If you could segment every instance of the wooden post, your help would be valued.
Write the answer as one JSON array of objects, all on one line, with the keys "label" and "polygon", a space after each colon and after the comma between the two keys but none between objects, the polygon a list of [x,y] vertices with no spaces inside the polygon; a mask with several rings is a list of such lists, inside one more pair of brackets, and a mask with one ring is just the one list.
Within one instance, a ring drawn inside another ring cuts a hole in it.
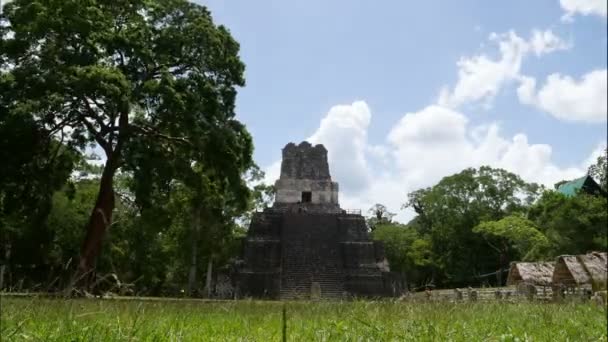
[{"label": "wooden post", "polygon": [[457,301],[461,301],[463,299],[463,295],[461,290],[457,288],[454,289],[455,299]]},{"label": "wooden post", "polygon": [[8,264],[10,257],[11,251],[11,247],[10,243],[9,243],[5,245],[5,253],[4,262],[0,268],[0,290],[1,292],[4,287],[4,276],[6,268],[7,263]]},{"label": "wooden post", "polygon": [[533,301],[536,294],[536,289],[534,285],[528,284],[527,284],[525,288],[526,291],[525,294],[528,300]]},{"label": "wooden post", "polygon": [[473,290],[469,292],[469,297],[470,301],[477,301],[478,297],[478,293],[477,290]]},{"label": "wooden post", "polygon": [[200,213],[201,215],[200,205],[192,209],[191,226],[191,261],[188,280],[188,296],[193,296],[196,284],[196,272],[198,260],[197,261],[198,253],[198,245],[200,225]]},{"label": "wooden post", "polygon": [[287,304],[283,303],[282,312],[282,341],[285,342],[287,341],[287,333],[286,324],[287,320],[286,315],[286,305]]},{"label": "wooden post", "polygon": [[213,263],[212,256],[209,256],[207,268],[206,281],[206,287],[205,285],[206,291],[206,296],[207,298],[211,298],[212,292],[212,275]]}]

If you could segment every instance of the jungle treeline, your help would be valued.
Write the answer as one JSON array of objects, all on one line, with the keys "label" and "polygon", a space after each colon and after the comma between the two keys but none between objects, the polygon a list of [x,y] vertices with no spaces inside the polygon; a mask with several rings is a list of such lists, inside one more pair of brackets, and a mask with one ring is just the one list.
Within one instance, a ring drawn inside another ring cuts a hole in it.
[{"label": "jungle treeline", "polygon": [[[61,291],[67,288],[110,289],[136,295],[208,295],[213,274],[227,271],[240,251],[240,239],[244,236],[252,213],[269,205],[273,198],[273,186],[262,184],[263,174],[253,161],[253,138],[234,113],[237,90],[245,85],[244,66],[239,54],[239,45],[226,27],[216,24],[206,7],[184,0],[99,0],[77,1],[53,0],[14,0],[4,5],[0,18],[0,289],[8,291]],[[412,192],[402,202],[417,214],[408,224],[395,223],[381,203],[370,209],[369,228],[375,239],[384,241],[392,269],[405,275],[411,287],[428,285],[443,286],[504,282],[500,276],[511,261],[549,259],[557,255],[583,253],[590,250],[606,250],[606,196],[581,193],[569,197],[523,180],[518,176],[501,169],[480,166],[444,178],[434,186]],[[606,189],[606,153],[588,171]]]}]

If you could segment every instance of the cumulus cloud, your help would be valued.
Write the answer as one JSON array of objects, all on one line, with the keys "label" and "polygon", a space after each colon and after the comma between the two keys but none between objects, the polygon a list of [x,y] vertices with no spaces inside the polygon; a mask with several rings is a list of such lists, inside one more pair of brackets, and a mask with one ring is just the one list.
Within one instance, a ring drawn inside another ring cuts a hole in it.
[{"label": "cumulus cloud", "polygon": [[570,49],[572,45],[554,34],[551,30],[539,31],[541,30],[533,30],[532,35],[528,43],[529,49],[537,56],[542,56],[540,55],[551,53],[555,51],[564,50]]},{"label": "cumulus cloud", "polygon": [[[387,133],[386,141],[373,145],[368,142],[366,134],[372,119],[372,112],[366,102],[360,101],[332,107],[321,121],[319,127],[307,140],[313,143],[322,143],[327,147],[332,178],[341,184],[340,203],[343,208],[367,210],[376,203],[385,204],[390,211],[398,213],[396,220],[406,222],[415,215],[411,210],[400,210],[409,192],[436,184],[441,178],[459,172],[465,168],[486,165],[507,170],[519,175],[526,181],[540,183],[550,187],[558,181],[580,177],[605,144],[599,145],[588,158],[568,167],[562,167],[555,164],[552,157],[553,151],[550,145],[532,142],[522,133],[508,137],[501,134],[499,124],[492,122],[473,126],[459,108],[464,104],[484,100],[487,105],[507,82],[519,82],[518,95],[522,102],[552,108],[565,105],[571,109],[577,104],[567,96],[562,96],[560,103],[548,101],[553,96],[558,96],[569,85],[573,88],[596,82],[596,74],[577,82],[562,76],[551,77],[540,91],[536,91],[536,79],[520,74],[523,59],[529,55],[539,56],[559,50],[568,49],[569,45],[550,31],[534,30],[527,41],[513,32],[490,35],[490,41],[498,44],[500,53],[498,58],[481,55],[461,59],[458,63],[458,80],[453,88],[444,87],[437,102],[419,110],[405,113]],[[267,177],[278,179],[280,160],[267,168]],[[587,97],[596,99],[599,93],[595,92]],[[591,110],[577,108],[585,114]]]},{"label": "cumulus cloud", "polygon": [[[314,134],[307,140],[324,144],[328,149],[332,178],[341,184],[340,203],[343,208],[366,210],[376,203],[384,203],[390,211],[398,213],[396,220],[406,222],[414,216],[411,210],[400,210],[409,192],[435,184],[443,177],[459,172],[465,168],[487,165],[508,170],[521,176],[526,181],[544,184],[549,187],[561,180],[580,177],[601,151],[601,143],[584,161],[568,167],[560,167],[552,161],[553,149],[547,144],[531,143],[525,134],[517,134],[511,137],[505,137],[496,123],[472,126],[464,113],[438,105],[431,105],[416,112],[408,112],[389,130],[385,144],[371,146],[367,141],[367,130],[372,119],[372,112],[365,102],[358,101],[348,105],[339,105],[331,108]],[[267,167],[267,174],[273,181],[278,177],[280,160]],[[370,172],[375,157],[385,161],[380,171]]]},{"label": "cumulus cloud", "polygon": [[502,87],[508,82],[519,78],[522,62],[527,55],[532,54],[539,56],[556,51],[568,49],[572,46],[557,36],[550,30],[533,30],[530,39],[526,40],[519,36],[513,31],[502,34],[491,33],[488,39],[492,42],[498,44],[500,55],[497,59],[484,54],[468,57],[463,57],[457,62],[458,72],[458,81],[451,91],[448,87],[443,87],[438,100],[439,104],[446,107],[457,108],[462,105],[473,102],[483,101],[486,107],[490,107],[493,99]]},{"label": "cumulus cloud", "polygon": [[603,156],[605,152],[607,147],[607,142],[605,141],[603,142],[598,143],[596,147],[585,161],[583,164],[588,166],[596,163],[598,158],[598,157]]},{"label": "cumulus cloud", "polygon": [[608,12],[608,4],[606,0],[560,0],[560,4],[563,10],[566,12],[562,18],[563,21],[572,21],[574,15],[579,14],[585,16],[591,15],[595,15],[603,17],[606,17]]},{"label": "cumulus cloud", "polygon": [[[446,170],[460,170],[467,164],[462,154],[469,155],[472,151],[469,145],[465,139],[467,120],[464,115],[444,107],[433,105],[416,112],[405,114],[402,118],[392,129],[388,135],[388,141],[393,151],[393,157],[401,174],[408,179],[408,184],[415,186],[426,186],[425,181],[430,180],[432,181],[445,174]],[[436,161],[449,161],[448,165],[437,165]]]},{"label": "cumulus cloud", "polygon": [[[328,157],[332,178],[339,179],[346,192],[356,193],[368,186],[371,178],[371,173],[367,155],[377,158],[384,158],[387,152],[383,146],[370,146],[367,141],[367,132],[371,117],[371,113],[367,104],[362,101],[356,101],[351,104],[333,106],[321,121],[317,130],[305,140],[313,144],[323,144],[328,150]],[[265,169],[265,182],[271,184],[280,177],[280,161],[276,161]]]},{"label": "cumulus cloud", "polygon": [[[392,130],[388,139],[394,150],[394,157],[398,161],[399,171],[414,187],[424,187],[436,182],[445,176],[459,171],[467,167],[476,167],[487,165],[503,168],[520,175],[528,181],[544,183],[549,185],[564,178],[576,176],[583,172],[580,167],[562,169],[554,165],[551,160],[552,148],[545,144],[530,144],[526,135],[518,134],[509,139],[501,136],[499,125],[495,123],[487,125],[470,127],[464,114],[449,109],[434,105],[415,113],[407,113]],[[417,131],[421,129],[431,130],[440,138],[431,141],[418,134],[408,134],[403,132]],[[445,130],[445,126],[452,127],[452,131]]]},{"label": "cumulus cloud", "polygon": [[549,75],[544,85],[537,92],[535,79],[530,77],[522,77],[517,92],[520,102],[532,105],[548,113],[561,120],[568,121],[578,121],[596,123],[602,123],[607,121],[608,112],[607,107],[607,94],[608,90],[607,83],[608,74],[606,69],[592,71],[582,76],[580,80],[576,80],[569,76],[562,75],[557,73]]},{"label": "cumulus cloud", "polygon": [[322,143],[328,150],[328,157],[330,165],[330,170],[332,177],[340,179],[345,191],[356,193],[368,186],[372,174],[368,165],[366,151],[368,147],[367,138],[367,131],[371,118],[371,113],[367,104],[362,101],[356,101],[351,104],[333,106],[322,120],[316,132],[306,140],[314,144]]},{"label": "cumulus cloud", "polygon": [[[500,133],[500,125],[493,123],[472,127],[464,114],[441,106],[433,105],[416,112],[407,113],[392,129],[388,136],[388,142],[397,165],[393,172],[393,186],[386,186],[387,191],[381,194],[388,194],[387,199],[396,201],[388,206],[394,208],[405,201],[405,193],[435,184],[443,177],[456,173],[467,167],[478,167],[484,165],[505,169],[519,175],[528,182],[536,182],[551,187],[560,180],[577,178],[585,173],[591,159],[598,155],[605,143],[600,144],[589,157],[579,163],[566,167],[561,167],[555,164],[552,159],[553,150],[550,145],[529,142],[528,137],[521,133],[507,138]],[[412,212],[402,212],[399,218],[404,220],[412,216]],[[383,179],[382,183],[390,183],[390,180]],[[430,133],[420,134],[424,129]],[[402,196],[396,196],[391,193],[396,193]]]},{"label": "cumulus cloud", "polygon": [[281,165],[281,160],[279,160],[274,162],[270,165],[264,168],[263,170],[265,173],[263,181],[263,183],[271,185],[275,183],[275,181],[279,179],[280,175]]}]

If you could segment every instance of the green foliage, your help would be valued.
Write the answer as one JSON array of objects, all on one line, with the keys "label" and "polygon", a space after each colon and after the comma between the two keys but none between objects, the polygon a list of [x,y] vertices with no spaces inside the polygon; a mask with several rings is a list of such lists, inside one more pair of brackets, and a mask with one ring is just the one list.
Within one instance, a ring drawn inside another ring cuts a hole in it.
[{"label": "green foliage", "polygon": [[597,158],[596,163],[590,166],[588,170],[588,174],[594,178],[605,192],[608,192],[608,165],[607,161],[608,155],[608,148],[605,148],[602,154]]},{"label": "green foliage", "polygon": [[249,185],[251,195],[247,204],[247,208],[237,220],[239,225],[244,229],[248,229],[253,215],[255,212],[259,212],[273,205],[276,192],[274,185],[270,185],[263,183],[265,173],[257,166],[253,166],[247,171],[246,180]]},{"label": "green foliage", "polygon": [[382,204],[377,203],[368,210],[368,214],[371,216],[366,220],[367,224],[371,231],[375,230],[378,225],[390,223],[392,219],[396,214],[389,212],[387,208]]},{"label": "green foliage", "polygon": [[594,250],[606,251],[608,248],[606,227],[608,226],[608,214],[606,210],[608,203],[606,197],[589,195],[583,193],[569,197],[555,191],[546,191],[541,197],[530,209],[528,217],[549,240],[549,247],[548,256],[552,257],[563,254],[582,254]]},{"label": "green foliage", "polygon": [[415,286],[426,282],[430,275],[428,268],[432,263],[431,244],[427,237],[421,236],[414,228],[396,223],[383,223],[376,226],[372,233],[372,239],[383,242],[387,259],[393,272],[398,272],[407,276],[408,281],[411,286]]},{"label": "green foliage", "polygon": [[[225,27],[215,25],[208,10],[204,7],[185,0],[160,1],[156,0],[119,1],[97,0],[15,0],[5,6],[0,27],[0,110],[14,117],[24,118],[36,128],[50,135],[58,135],[68,147],[82,150],[91,143],[101,146],[107,159],[101,177],[99,199],[94,206],[110,219],[114,203],[111,195],[114,191],[112,180],[119,170],[131,174],[136,202],[142,207],[151,207],[154,201],[150,197],[167,192],[173,182],[179,181],[209,203],[217,193],[223,198],[206,213],[218,211],[223,204],[237,212],[243,211],[248,199],[248,190],[242,178],[243,173],[252,166],[253,142],[244,125],[234,118],[236,88],[244,85],[244,65],[238,57],[239,46]],[[100,215],[91,215],[82,256],[88,264],[93,264],[105,231],[105,223],[100,222]],[[217,185],[217,189],[207,189],[205,182]]]},{"label": "green foliage", "polygon": [[490,273],[508,265],[508,261],[519,256],[515,254],[505,254],[505,249],[493,249],[482,236],[473,232],[473,227],[484,221],[499,220],[506,216],[516,212],[523,212],[537,197],[541,188],[537,185],[524,182],[520,177],[501,169],[495,169],[485,166],[478,169],[466,169],[457,174],[443,178],[439,183],[432,187],[416,191],[408,195],[408,201],[405,206],[413,208],[419,216],[410,224],[416,228],[420,234],[427,235],[432,249],[432,260],[437,271],[435,280],[444,285],[469,285],[477,275]]},{"label": "green foliage", "polygon": [[3,164],[0,170],[0,226],[7,233],[17,233],[19,225],[38,224],[45,219],[49,209],[52,193],[62,187],[69,177],[79,157],[79,153],[50,136],[48,132],[38,126],[30,117],[21,115],[14,115],[4,112],[0,117],[0,158]]},{"label": "green foliage", "polygon": [[[525,218],[522,214],[517,213],[505,217],[497,221],[485,221],[473,228],[473,232],[480,233],[488,240],[495,239],[499,240],[497,245],[507,249],[511,247],[518,251],[524,260],[533,260],[539,257],[544,250],[548,247],[548,240],[538,229],[533,222]],[[493,247],[499,249],[501,247]],[[490,241],[489,243],[494,246]]]},{"label": "green foliage", "polygon": [[94,205],[97,193],[98,184],[97,180],[82,180],[64,188],[63,191],[58,191],[54,193],[52,201],[52,208],[47,220],[47,224],[53,234],[51,257],[52,263],[58,266],[67,264],[71,258],[73,263],[77,259],[78,255],[80,241],[82,241],[84,234],[84,228],[88,219],[91,209]]},{"label": "green foliage", "polygon": [[[46,225],[46,220],[51,210],[53,193],[65,184],[80,156],[77,151],[64,144],[60,137],[54,137],[46,130],[37,125],[29,116],[10,113],[0,104],[0,159],[2,163],[0,170],[0,264],[7,266],[13,279],[17,280],[20,275],[27,274],[31,276],[24,282],[24,286],[30,286],[47,281],[49,252],[52,247],[53,231]],[[0,88],[0,102],[5,95]]]}]

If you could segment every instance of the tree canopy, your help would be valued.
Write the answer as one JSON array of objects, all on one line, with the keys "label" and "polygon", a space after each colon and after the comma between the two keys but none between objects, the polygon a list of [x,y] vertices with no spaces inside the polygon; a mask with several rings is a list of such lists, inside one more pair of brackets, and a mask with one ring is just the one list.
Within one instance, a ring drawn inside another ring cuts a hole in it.
[{"label": "tree canopy", "polygon": [[595,164],[591,165],[588,169],[588,174],[594,178],[605,192],[608,192],[608,165],[607,161],[608,153],[608,147],[607,147],[597,159]]},{"label": "tree canopy", "polygon": [[[89,282],[111,289],[129,287],[135,294],[179,294],[185,287],[192,296],[200,290],[197,274],[226,266],[238,255],[240,243],[253,212],[269,207],[276,189],[261,183],[264,175],[252,161],[253,143],[248,130],[235,116],[236,91],[245,84],[244,65],[239,55],[239,45],[224,26],[216,25],[206,7],[184,0],[14,0],[4,6],[0,19],[0,181],[0,288],[56,289],[90,274]],[[416,285],[461,286],[484,283],[501,284],[503,273],[511,260],[547,260],[561,254],[575,254],[608,249],[606,197],[579,193],[569,197],[526,181],[505,170],[482,166],[442,178],[436,185],[410,192],[403,207],[412,208],[417,215],[407,224],[398,223],[382,203],[369,208],[367,221],[374,239],[384,242],[391,268]],[[587,171],[607,191],[607,149]],[[95,164],[90,163],[91,149],[101,154]],[[101,270],[107,277],[97,277],[94,270]]]},{"label": "tree canopy", "polygon": [[156,179],[186,178],[193,163],[222,179],[232,190],[241,182],[241,176],[252,164],[252,140],[246,129],[234,116],[236,88],[244,85],[244,65],[238,56],[239,46],[225,27],[214,25],[209,11],[205,7],[183,0],[162,1],[158,0],[15,0],[4,7],[0,37],[0,109],[12,117],[25,117],[48,136],[60,137],[66,146],[83,150],[87,145],[96,144],[104,151],[106,161],[101,176],[98,195],[87,224],[87,233],[81,248],[80,269],[85,272],[93,269],[115,206],[113,178],[119,169],[147,177],[146,186],[151,186]]},{"label": "tree canopy", "polygon": [[[421,234],[428,235],[433,253],[434,277],[437,282],[457,285],[481,275],[498,271],[508,265],[508,261],[518,255],[505,255],[495,250],[488,245],[482,236],[473,232],[473,228],[483,221],[499,220],[510,214],[523,211],[539,196],[541,186],[524,182],[520,177],[504,170],[485,166],[478,169],[466,169],[457,174],[443,178],[439,183],[429,188],[417,190],[408,195],[408,201],[404,206],[413,208],[418,215],[414,224]],[[476,253],[469,252],[476,249]]]},{"label": "tree canopy", "polygon": [[[490,246],[499,253],[509,254],[509,248],[514,248],[522,258],[524,260],[533,260],[539,257],[543,251],[548,245],[548,240],[539,230],[533,222],[525,218],[522,213],[515,213],[496,221],[484,221],[473,228],[473,232],[482,234]],[[496,245],[489,241],[498,240]]]},{"label": "tree canopy", "polygon": [[[606,199],[602,194],[579,193],[572,196],[566,196],[554,190],[545,189],[541,186],[523,181],[520,177],[504,170],[487,167],[476,169],[466,169],[456,174],[445,177],[433,186],[410,193],[405,207],[412,207],[417,215],[406,225],[389,222],[378,225],[373,234],[374,238],[384,242],[387,256],[394,270],[407,273],[410,285],[419,286],[431,282],[439,286],[462,286],[487,283],[494,284],[504,284],[505,274],[511,261],[524,260],[544,261],[565,254],[582,254],[591,251],[604,251],[608,249]],[[594,169],[602,169],[602,156]]]}]

